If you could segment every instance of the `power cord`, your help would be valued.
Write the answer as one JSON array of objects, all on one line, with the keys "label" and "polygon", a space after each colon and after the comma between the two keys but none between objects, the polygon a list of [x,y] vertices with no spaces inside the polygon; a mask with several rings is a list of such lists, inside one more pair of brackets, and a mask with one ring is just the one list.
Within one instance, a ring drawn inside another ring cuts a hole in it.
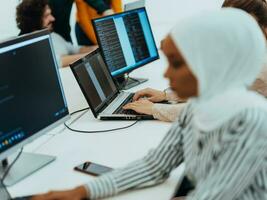
[{"label": "power cord", "polygon": [[[51,134],[47,134],[49,137],[50,135],[50,137],[34,149],[33,149],[32,153],[33,152],[39,151],[37,150],[42,147],[42,146],[46,144],[56,136],[62,133],[66,128],[64,125],[64,128],[58,131],[56,132],[58,133]],[[82,109],[74,112],[69,115],[73,115],[80,112],[87,110],[89,110],[89,107]],[[75,121],[79,119],[80,116],[78,117],[69,123],[71,124],[75,122]]]},{"label": "power cord", "polygon": [[83,111],[91,109],[88,107],[86,108],[85,108],[75,111],[71,113],[70,112],[70,116],[71,116],[78,113]]},{"label": "power cord", "polygon": [[[66,121],[64,124],[65,127],[71,131],[81,133],[102,133],[115,131],[120,130],[126,129],[131,127],[138,123],[139,120],[138,120],[133,123],[129,125],[122,127],[120,127],[112,129],[96,130],[90,131],[92,130],[87,131],[89,130],[80,130],[71,128],[70,126],[66,124]],[[72,113],[70,113],[70,117],[71,116],[78,113],[89,109],[90,108],[83,108],[85,109],[78,110]]]},{"label": "power cord", "polygon": [[83,133],[102,133],[115,131],[129,128],[135,125],[140,120],[138,120],[133,123],[127,126],[123,127],[116,128],[112,129],[100,130],[89,131],[73,129],[64,123],[64,124],[66,127],[68,129],[74,132]]}]

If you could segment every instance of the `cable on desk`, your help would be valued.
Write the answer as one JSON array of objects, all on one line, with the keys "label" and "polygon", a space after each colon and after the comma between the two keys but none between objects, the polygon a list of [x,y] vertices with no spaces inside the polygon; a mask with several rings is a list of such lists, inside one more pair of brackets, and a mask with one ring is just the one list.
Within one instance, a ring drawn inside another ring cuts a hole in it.
[{"label": "cable on desk", "polygon": [[91,109],[88,107],[86,108],[85,108],[75,111],[71,113],[70,112],[70,116],[74,115],[74,114],[87,110]]},{"label": "cable on desk", "polygon": [[127,126],[116,128],[112,129],[100,130],[86,131],[88,130],[80,130],[74,129],[70,127],[65,123],[64,124],[66,128],[74,132],[83,133],[102,133],[115,131],[120,130],[126,129],[131,127],[135,125],[140,120],[138,120],[133,123]]},{"label": "cable on desk", "polygon": [[[135,125],[140,120],[138,120],[133,123],[127,126],[123,127],[116,128],[112,129],[100,130],[86,131],[88,130],[79,130],[71,128],[70,126],[66,124],[66,121],[64,124],[65,127],[71,131],[81,133],[102,133],[115,131],[120,130],[126,129],[131,127]],[[75,114],[89,109],[89,107],[86,108],[72,112],[71,114],[70,112],[70,116],[71,116]]]},{"label": "cable on desk", "polygon": [[16,157],[9,166],[3,174],[3,176],[1,178],[1,182],[4,187],[6,187],[6,184],[5,186],[4,181],[9,172],[13,166],[19,158],[21,155],[23,151],[23,148],[21,148],[21,149],[17,156]]},{"label": "cable on desk", "polygon": [[[33,150],[33,152],[35,152],[44,145],[46,144],[52,139],[56,136],[60,134],[61,132],[65,130],[66,127],[64,125],[64,129],[60,130],[58,133],[54,134],[49,134],[47,135],[51,137],[49,138],[44,142],[42,143]],[[78,113],[83,111],[91,109],[88,107],[86,108],[81,109],[69,114],[71,116]],[[79,117],[70,122],[71,123],[72,123],[76,120],[80,118]]]}]

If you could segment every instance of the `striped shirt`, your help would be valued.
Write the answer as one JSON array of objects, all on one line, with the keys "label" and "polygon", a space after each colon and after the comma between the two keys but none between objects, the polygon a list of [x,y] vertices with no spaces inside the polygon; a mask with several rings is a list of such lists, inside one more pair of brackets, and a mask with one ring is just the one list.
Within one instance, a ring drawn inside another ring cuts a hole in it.
[{"label": "striped shirt", "polygon": [[196,185],[196,189],[186,197],[186,200],[266,200],[267,198],[267,113],[258,109],[247,109],[222,126],[210,132],[203,132],[196,130],[193,125],[192,118],[192,109],[189,103],[181,114],[178,121],[172,127],[158,147],[150,152],[144,158],[130,164],[124,168],[115,170],[96,179],[88,183],[86,187],[90,193],[90,199],[98,199],[114,195],[126,190],[155,185],[164,182],[169,176],[171,171],[183,162],[185,163],[186,174],[194,178]]}]

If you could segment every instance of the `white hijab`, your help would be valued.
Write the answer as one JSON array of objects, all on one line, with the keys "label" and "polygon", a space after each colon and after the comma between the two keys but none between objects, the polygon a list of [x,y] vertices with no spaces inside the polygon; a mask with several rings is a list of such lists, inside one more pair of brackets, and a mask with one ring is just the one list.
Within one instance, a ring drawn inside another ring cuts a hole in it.
[{"label": "white hijab", "polygon": [[264,36],[256,21],[249,15],[243,11],[231,8],[226,8],[219,11],[214,11],[206,13],[186,19],[179,23],[172,31],[170,35],[177,47],[184,57],[193,73],[197,77],[198,83],[198,92],[199,96],[193,100],[194,109],[194,123],[198,129],[205,131],[210,131],[220,126],[229,120],[237,114],[247,108],[258,107],[267,110],[267,104],[264,98],[257,94],[246,89],[251,85],[260,71],[264,61],[266,50],[266,44]]}]

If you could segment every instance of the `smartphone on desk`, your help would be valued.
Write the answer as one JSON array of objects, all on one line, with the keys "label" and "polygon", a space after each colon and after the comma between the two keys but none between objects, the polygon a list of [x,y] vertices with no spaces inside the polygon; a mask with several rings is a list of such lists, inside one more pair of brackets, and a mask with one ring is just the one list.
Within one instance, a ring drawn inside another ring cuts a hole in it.
[{"label": "smartphone on desk", "polygon": [[113,170],[112,168],[102,165],[87,161],[82,164],[75,167],[74,166],[74,170],[75,170],[88,174],[95,176],[98,176],[111,171]]}]

